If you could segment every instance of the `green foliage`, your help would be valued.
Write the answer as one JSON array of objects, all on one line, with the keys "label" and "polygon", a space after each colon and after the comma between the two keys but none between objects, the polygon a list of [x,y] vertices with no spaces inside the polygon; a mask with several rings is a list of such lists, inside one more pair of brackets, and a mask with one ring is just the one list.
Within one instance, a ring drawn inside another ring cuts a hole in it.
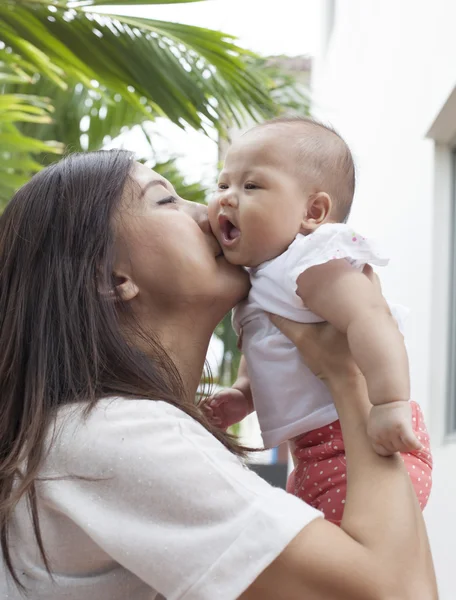
[{"label": "green foliage", "polygon": [[[0,204],[10,197],[13,191],[27,181],[32,173],[40,170],[40,164],[33,158],[33,154],[42,153],[54,155],[62,150],[62,144],[45,142],[35,137],[28,136],[20,130],[20,125],[25,124],[37,126],[46,125],[52,122],[53,106],[49,98],[26,92],[31,86],[32,77],[29,65],[11,53],[5,53],[4,57],[0,51],[0,89],[3,93],[0,97]],[[9,86],[19,86],[24,88],[22,93],[4,93]]]},{"label": "green foliage", "polygon": [[96,13],[96,8],[108,5],[162,4],[163,0],[142,2],[135,0],[2,0],[0,7],[0,93],[6,98],[0,106],[0,204],[5,203],[15,189],[24,182],[43,164],[47,164],[66,148],[71,151],[100,148],[107,136],[113,138],[126,128],[163,116],[182,127],[187,126],[206,131],[214,127],[222,134],[230,124],[242,122],[247,116],[257,119],[275,114],[274,102],[269,96],[269,78],[249,62],[254,55],[238,46],[232,36],[206,29],[151,19]]},{"label": "green foliage", "polygon": [[[89,88],[96,82],[111,93],[117,93],[146,117],[161,115],[180,125],[187,124],[198,129],[211,125],[221,130],[230,122],[239,122],[243,116],[269,116],[275,112],[274,105],[269,97],[267,77],[252,67],[246,59],[254,55],[235,44],[233,37],[223,33],[193,26],[142,18],[91,13],[82,8],[87,2],[52,2],[41,0],[7,0],[0,7],[0,39],[39,72],[64,90],[68,87],[69,81],[81,83]],[[107,3],[91,2],[91,7]],[[124,4],[138,4],[125,0]]]},{"label": "green foliage", "polygon": [[215,333],[222,341],[224,346],[224,352],[219,371],[218,383],[223,386],[230,386],[236,379],[240,358],[240,352],[238,348],[238,343],[237,336],[232,327],[231,322],[231,313],[226,315],[222,322],[217,326]]},{"label": "green foliage", "polygon": [[169,181],[170,181],[179,196],[188,200],[204,204],[206,201],[206,191],[205,187],[198,183],[187,183],[184,177],[177,167],[175,159],[171,159],[162,163],[156,163],[152,168],[159,173]]},{"label": "green foliage", "polygon": [[270,96],[280,112],[290,114],[295,113],[302,116],[310,115],[310,97],[308,83],[301,83],[298,81],[295,73],[286,70],[282,64],[287,62],[288,57],[284,56],[278,56],[270,58],[257,56],[248,59],[253,69],[261,71],[266,74],[270,82]]}]

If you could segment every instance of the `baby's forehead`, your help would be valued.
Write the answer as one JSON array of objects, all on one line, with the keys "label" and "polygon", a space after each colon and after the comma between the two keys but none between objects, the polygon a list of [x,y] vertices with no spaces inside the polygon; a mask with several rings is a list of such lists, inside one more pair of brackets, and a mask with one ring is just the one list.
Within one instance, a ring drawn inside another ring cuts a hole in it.
[{"label": "baby's forehead", "polygon": [[273,122],[255,127],[239,139],[240,144],[245,144],[253,149],[257,147],[267,156],[274,156],[286,163],[297,168],[299,172],[309,175],[317,172],[321,175],[326,174],[349,156],[351,161],[351,155],[346,143],[333,130],[313,122],[293,121]]},{"label": "baby's forehead", "polygon": [[237,140],[238,144],[249,144],[261,146],[268,150],[272,150],[276,147],[296,141],[299,137],[305,134],[302,127],[292,127],[288,124],[276,123],[278,124],[270,124],[257,127],[250,130],[243,135]]},{"label": "baby's forehead", "polygon": [[268,165],[277,164],[288,164],[293,160],[297,160],[297,152],[293,152],[296,148],[297,140],[296,136],[288,131],[284,128],[272,127],[265,127],[252,130],[243,135],[230,146],[226,158],[226,162],[232,164],[244,162],[254,163],[259,165],[264,164]]}]

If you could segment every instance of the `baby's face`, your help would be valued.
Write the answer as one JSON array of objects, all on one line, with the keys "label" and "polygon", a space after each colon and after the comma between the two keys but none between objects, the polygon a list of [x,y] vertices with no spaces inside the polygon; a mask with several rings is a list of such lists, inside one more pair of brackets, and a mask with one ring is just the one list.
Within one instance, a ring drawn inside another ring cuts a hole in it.
[{"label": "baby's face", "polygon": [[209,217],[212,229],[222,247],[225,257],[229,262],[245,266],[254,267],[283,253],[299,232],[306,213],[308,193],[296,173],[296,159],[286,132],[280,132],[275,129],[266,127],[255,130],[241,137],[228,151],[223,169],[219,177],[218,190],[209,204]]}]

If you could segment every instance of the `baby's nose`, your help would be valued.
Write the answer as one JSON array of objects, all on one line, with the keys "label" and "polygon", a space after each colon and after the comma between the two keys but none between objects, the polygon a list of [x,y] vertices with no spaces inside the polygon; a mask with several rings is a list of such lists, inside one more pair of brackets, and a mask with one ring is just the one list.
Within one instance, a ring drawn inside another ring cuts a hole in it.
[{"label": "baby's nose", "polygon": [[222,206],[237,207],[238,202],[237,201],[236,195],[230,190],[226,190],[221,194],[220,199],[220,205]]}]

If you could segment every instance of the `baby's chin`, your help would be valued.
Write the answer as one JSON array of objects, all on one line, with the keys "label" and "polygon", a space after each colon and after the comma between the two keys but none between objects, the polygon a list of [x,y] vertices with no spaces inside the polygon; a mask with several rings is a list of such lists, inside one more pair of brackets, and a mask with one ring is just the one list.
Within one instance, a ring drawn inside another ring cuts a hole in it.
[{"label": "baby's chin", "polygon": [[254,260],[251,256],[249,256],[245,253],[238,251],[231,251],[224,249],[223,252],[226,260],[233,265],[239,266],[247,268],[254,268],[259,266],[263,261]]},{"label": "baby's chin", "polygon": [[225,245],[221,244],[222,251],[226,260],[231,264],[247,268],[255,268],[277,256],[277,254],[274,254],[274,249],[265,244],[257,244],[252,249],[251,244],[242,244],[242,240],[239,240],[240,243],[238,243],[232,248]]},{"label": "baby's chin", "polygon": [[244,258],[241,253],[232,251],[225,249],[223,249],[223,253],[225,258],[230,264],[243,267],[248,265],[244,265]]}]

